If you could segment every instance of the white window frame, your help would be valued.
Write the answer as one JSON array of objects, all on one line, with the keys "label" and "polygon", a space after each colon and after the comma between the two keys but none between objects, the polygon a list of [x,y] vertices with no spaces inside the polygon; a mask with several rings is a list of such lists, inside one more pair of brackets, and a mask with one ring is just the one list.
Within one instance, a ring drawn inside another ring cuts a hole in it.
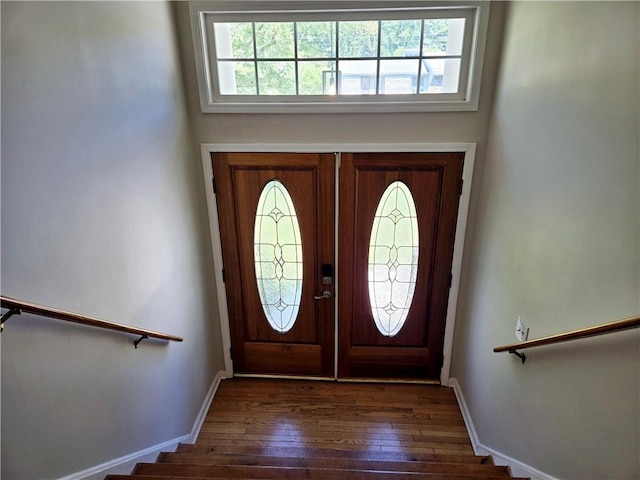
[{"label": "white window frame", "polygon": [[[452,2],[427,1],[415,2],[375,2],[363,1],[321,2],[300,0],[275,2],[238,0],[234,1],[190,1],[191,23],[195,54],[200,102],[202,113],[316,113],[365,112],[421,112],[474,111],[478,110],[478,103],[490,5],[488,1]],[[422,18],[450,16],[457,11],[464,14],[471,25],[471,38],[466,40],[462,55],[460,82],[460,91],[456,94],[366,95],[349,96],[341,95],[333,97],[319,96],[218,95],[217,68],[213,42],[213,22],[261,20],[271,18],[277,13],[278,19],[295,21],[304,16],[308,18],[313,15],[330,16],[332,20],[373,19],[400,17],[417,14]]]}]

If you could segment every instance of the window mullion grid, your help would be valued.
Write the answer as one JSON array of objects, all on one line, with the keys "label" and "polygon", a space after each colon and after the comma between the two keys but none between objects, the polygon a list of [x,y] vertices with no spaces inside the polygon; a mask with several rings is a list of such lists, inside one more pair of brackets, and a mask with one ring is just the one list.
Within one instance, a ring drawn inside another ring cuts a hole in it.
[{"label": "window mullion grid", "polygon": [[[461,59],[462,55],[427,55],[420,57],[426,61],[430,59],[434,60],[457,59]],[[217,60],[223,62],[233,61],[240,62],[249,62],[253,63],[256,59],[240,57],[235,58],[231,57],[222,57]],[[335,57],[309,57],[299,60],[310,61],[321,61],[335,60]],[[416,57],[389,56],[387,57],[381,57],[381,59],[388,60],[405,60],[408,58],[418,58]],[[291,61],[292,57],[270,57],[267,61]],[[372,56],[366,57],[348,57],[348,60],[354,61],[359,60],[372,60]]]},{"label": "window mullion grid", "polygon": [[336,62],[335,66],[336,70],[335,88],[337,97],[341,94],[341,79],[339,65],[340,61],[339,40],[339,27],[340,21],[335,22],[336,27],[335,34],[335,41],[336,51],[335,49]]},{"label": "window mullion grid", "polygon": [[418,54],[419,62],[419,67],[417,81],[416,90],[416,94],[420,94],[421,92],[420,90],[423,66],[424,58],[423,59],[424,39],[425,21],[423,18],[421,21],[421,25],[419,55]]},{"label": "window mullion grid", "polygon": [[256,27],[255,22],[252,22],[252,32],[253,42],[254,64],[254,71],[256,87],[256,95],[260,96],[260,91],[258,71],[257,43],[256,36]]},{"label": "window mullion grid", "polygon": [[295,93],[297,97],[299,94],[299,74],[298,43],[297,28],[298,22],[293,22],[294,47],[294,55],[295,77]]},{"label": "window mullion grid", "polygon": [[424,55],[422,58],[426,60],[430,59],[435,60],[457,59],[462,59],[462,56],[458,54],[451,54],[449,55]]},{"label": "window mullion grid", "polygon": [[381,22],[382,21],[378,20],[378,27],[377,50],[377,60],[376,83],[376,95],[380,94],[380,80],[381,58]]}]

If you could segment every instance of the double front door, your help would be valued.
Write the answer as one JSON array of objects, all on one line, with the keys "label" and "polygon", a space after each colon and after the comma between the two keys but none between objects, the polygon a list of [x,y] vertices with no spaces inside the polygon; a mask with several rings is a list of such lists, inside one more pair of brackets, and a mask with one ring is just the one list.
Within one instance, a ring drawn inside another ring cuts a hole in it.
[{"label": "double front door", "polygon": [[453,249],[464,153],[344,153],[340,155],[304,153],[213,153],[212,158],[215,179],[234,369],[234,373],[351,378],[368,378],[437,380],[440,374]]}]

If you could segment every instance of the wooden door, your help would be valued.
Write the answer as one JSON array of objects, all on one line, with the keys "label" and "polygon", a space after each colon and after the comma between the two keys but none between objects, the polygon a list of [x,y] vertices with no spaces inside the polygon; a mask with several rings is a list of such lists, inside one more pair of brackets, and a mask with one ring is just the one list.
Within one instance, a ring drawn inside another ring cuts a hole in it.
[{"label": "wooden door", "polygon": [[[334,377],[334,283],[326,283],[322,276],[323,264],[332,266],[334,259],[334,199],[335,179],[334,154],[250,153],[213,153],[212,157],[215,179],[232,347],[232,356],[235,373],[303,375]],[[327,291],[332,297],[315,299]]]},{"label": "wooden door", "polygon": [[[338,375],[342,378],[386,378],[439,379],[442,362],[443,343],[448,297],[451,279],[451,268],[464,153],[363,153],[342,155],[339,191],[339,348]],[[415,206],[415,212],[408,211],[412,199]]]}]

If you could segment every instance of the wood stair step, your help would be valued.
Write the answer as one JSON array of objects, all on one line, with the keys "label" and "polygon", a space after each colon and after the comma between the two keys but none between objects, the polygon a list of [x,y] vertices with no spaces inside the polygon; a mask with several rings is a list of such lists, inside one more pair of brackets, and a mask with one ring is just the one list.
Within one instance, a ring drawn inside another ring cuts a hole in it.
[{"label": "wood stair step", "polygon": [[[274,433],[272,429],[253,430],[249,432],[232,432],[216,427],[200,430],[199,440],[204,443],[213,443],[221,441],[227,442],[241,440],[280,442],[299,442],[318,443],[322,441],[331,443],[330,439],[345,437],[345,431],[333,431],[327,428],[314,430],[308,429],[297,429],[293,431],[287,431]],[[466,434],[458,436],[424,435],[416,435],[393,433],[378,434],[367,432],[349,432],[349,437],[354,444],[368,444],[398,446],[413,443],[440,445],[450,445],[458,449],[460,445],[471,447],[470,440]]]},{"label": "wood stair step", "polygon": [[[166,479],[175,480],[228,480],[228,477],[203,477],[181,476],[171,476],[171,477],[152,475],[128,475],[118,474],[116,475],[109,475],[105,477],[105,480],[168,480]],[[249,479],[244,480],[270,480],[268,479],[262,479],[253,478]]]},{"label": "wood stair step", "polygon": [[[229,476],[219,477],[210,477],[176,476],[140,475],[117,475],[108,475],[105,480],[202,480],[229,480]],[[428,476],[416,477],[406,477],[410,480],[424,479],[431,480],[503,480],[505,477],[468,476],[446,476],[425,474]],[[389,473],[383,473],[374,480],[405,480],[401,478]],[[323,479],[326,480],[353,480],[349,478],[340,476],[336,471],[335,476],[329,471]],[[249,477],[236,477],[232,480],[272,480],[271,478]],[[310,478],[305,476],[296,477],[296,478],[305,479]],[[512,480],[530,480],[522,478],[515,478]]]},{"label": "wood stair step", "polygon": [[198,439],[199,442],[208,444],[272,446],[296,446],[333,448],[345,450],[378,448],[379,450],[410,449],[418,448],[422,450],[456,452],[463,454],[473,454],[473,448],[468,438],[422,437],[415,437],[401,438],[396,435],[377,436],[370,434],[352,435],[348,437],[332,434],[328,432],[322,436],[308,436],[303,434],[273,435],[256,435],[251,433],[239,434],[229,434],[221,433],[213,434],[201,433]]},{"label": "wood stair step", "polygon": [[314,457],[276,457],[260,455],[238,455],[194,454],[187,452],[183,453],[160,453],[157,462],[162,463],[202,465],[221,465],[306,468],[351,470],[370,470],[390,472],[444,473],[467,474],[482,474],[509,477],[510,473],[507,467],[484,464],[477,464],[407,461],[395,461],[372,459],[366,460],[329,457],[322,458]]},{"label": "wood stair step", "polygon": [[[272,480],[273,477],[264,478],[260,477],[228,477],[230,476],[215,477],[211,476],[201,477],[178,475],[164,476],[166,475],[127,475],[118,474],[116,475],[108,475],[104,480],[165,480],[169,479],[174,480],[228,480],[232,478],[236,480],[242,479],[247,480]],[[382,472],[374,480],[402,480],[406,479],[413,480],[501,480],[505,477],[471,476],[455,476],[431,474],[425,474],[421,476],[396,476],[396,474],[386,472]],[[341,476],[341,471],[327,471],[324,477],[320,478],[331,480],[337,479],[342,480],[354,480],[350,477],[345,477]],[[289,477],[294,478],[306,479],[310,478],[303,474],[299,477]],[[530,480],[523,478],[515,478],[512,480]],[[364,479],[367,480],[375,477],[369,477]],[[288,477],[274,477],[277,478],[290,478]]]},{"label": "wood stair step", "polygon": [[198,443],[198,445],[181,443],[177,448],[176,452],[189,452],[195,454],[230,454],[253,455],[262,455],[292,457],[319,457],[393,461],[418,461],[452,463],[467,463],[492,464],[491,458],[487,456],[478,456],[467,454],[440,454],[432,453],[368,450],[342,450],[327,448],[283,447],[269,447],[250,445],[243,446],[235,445],[212,444]]},{"label": "wood stair step", "polygon": [[387,471],[315,468],[278,467],[248,466],[225,466],[149,463],[141,463],[136,466],[133,472],[134,477],[151,475],[169,477],[208,477],[256,479],[294,479],[303,478],[307,480],[325,480],[329,478],[335,478],[343,480],[378,480],[388,478],[398,480],[503,480],[504,476],[499,475],[443,473],[391,472]]}]

